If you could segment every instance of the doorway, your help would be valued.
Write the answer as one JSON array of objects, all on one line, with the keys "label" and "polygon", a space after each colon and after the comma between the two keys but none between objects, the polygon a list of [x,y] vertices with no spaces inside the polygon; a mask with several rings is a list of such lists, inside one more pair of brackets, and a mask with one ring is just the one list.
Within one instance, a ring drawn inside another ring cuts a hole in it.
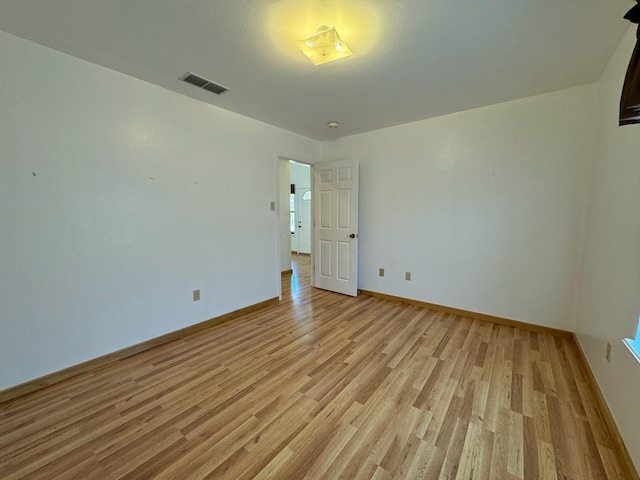
[{"label": "doorway", "polygon": [[310,166],[290,160],[290,199],[289,203],[290,211],[291,249],[292,254],[305,255],[311,255],[311,236],[312,232],[311,223],[311,171]]},{"label": "doorway", "polygon": [[[358,222],[358,159],[329,162],[313,166],[298,162],[282,155],[278,155],[279,164],[277,185],[279,196],[277,221],[278,225],[278,244],[277,255],[280,268],[278,277],[292,275],[295,269],[294,263],[302,256],[308,256],[310,271],[310,286],[353,296],[357,296]],[[278,282],[279,296],[282,300],[281,282]]]}]

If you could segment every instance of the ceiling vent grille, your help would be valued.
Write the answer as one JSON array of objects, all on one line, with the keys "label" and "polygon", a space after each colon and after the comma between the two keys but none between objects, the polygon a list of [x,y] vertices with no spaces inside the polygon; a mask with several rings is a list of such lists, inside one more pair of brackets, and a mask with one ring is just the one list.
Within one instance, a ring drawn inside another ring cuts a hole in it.
[{"label": "ceiling vent grille", "polygon": [[199,88],[204,89],[217,95],[220,95],[230,90],[223,86],[211,81],[191,72],[187,72],[181,79],[186,82],[191,84]]}]

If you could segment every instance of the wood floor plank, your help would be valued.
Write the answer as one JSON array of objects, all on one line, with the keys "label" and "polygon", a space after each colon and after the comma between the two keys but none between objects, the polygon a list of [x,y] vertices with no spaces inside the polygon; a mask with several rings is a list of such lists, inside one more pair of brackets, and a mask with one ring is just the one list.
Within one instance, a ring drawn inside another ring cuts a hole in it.
[{"label": "wood floor plank", "polygon": [[310,288],[310,258],[296,255],[292,275],[283,278],[283,300],[278,304],[85,373],[42,390],[0,404],[0,478],[5,479],[246,479],[397,479],[552,480],[625,479],[625,468],[617,455],[573,340],[367,296],[354,298]]}]

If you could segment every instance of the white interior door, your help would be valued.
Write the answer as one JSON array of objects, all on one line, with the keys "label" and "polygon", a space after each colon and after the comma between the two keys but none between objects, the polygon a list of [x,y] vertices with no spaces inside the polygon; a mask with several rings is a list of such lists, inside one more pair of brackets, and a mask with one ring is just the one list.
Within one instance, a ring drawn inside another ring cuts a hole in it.
[{"label": "white interior door", "polygon": [[314,260],[315,273],[314,278],[316,287],[353,296],[357,295],[358,224],[358,223],[358,159],[314,165],[314,209],[315,213],[314,226],[315,251]]},{"label": "white interior door", "polygon": [[299,253],[307,254],[311,254],[311,190],[308,188],[302,188],[296,194],[298,202],[297,215],[297,232]]}]

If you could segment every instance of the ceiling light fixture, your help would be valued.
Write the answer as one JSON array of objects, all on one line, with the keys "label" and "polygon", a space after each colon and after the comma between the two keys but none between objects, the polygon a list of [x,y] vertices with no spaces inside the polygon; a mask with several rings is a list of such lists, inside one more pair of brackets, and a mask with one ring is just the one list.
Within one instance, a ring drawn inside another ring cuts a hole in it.
[{"label": "ceiling light fixture", "polygon": [[336,121],[329,121],[327,124],[328,127],[334,129],[338,128],[340,124]]},{"label": "ceiling light fixture", "polygon": [[353,53],[341,38],[337,32],[335,27],[331,28],[326,26],[322,26],[317,29],[316,34],[303,40],[297,41],[296,45],[311,61],[314,65],[318,65],[352,55]]}]

